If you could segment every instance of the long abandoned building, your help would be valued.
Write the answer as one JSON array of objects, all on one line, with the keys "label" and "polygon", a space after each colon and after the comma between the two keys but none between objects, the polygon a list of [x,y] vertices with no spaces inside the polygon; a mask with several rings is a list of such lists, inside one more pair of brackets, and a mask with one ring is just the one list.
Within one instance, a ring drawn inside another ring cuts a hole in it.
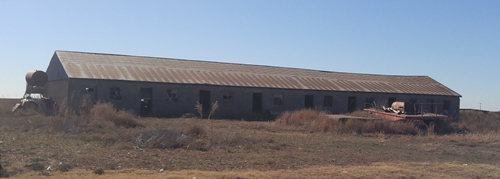
[{"label": "long abandoned building", "polygon": [[120,109],[131,110],[142,116],[176,117],[188,113],[196,114],[195,105],[199,102],[203,107],[204,114],[208,112],[212,104],[217,101],[219,107],[214,115],[219,118],[240,118],[258,113],[278,114],[284,111],[305,108],[316,108],[332,113],[345,113],[375,106],[388,106],[395,101],[403,101],[413,105],[415,111],[451,115],[457,115],[459,110],[460,95],[442,84],[427,76],[402,76],[344,73],[281,67],[226,63],[137,56],[63,51],[55,51],[47,70],[48,77],[47,94],[59,104],[77,107],[85,97],[92,102],[110,102]]}]

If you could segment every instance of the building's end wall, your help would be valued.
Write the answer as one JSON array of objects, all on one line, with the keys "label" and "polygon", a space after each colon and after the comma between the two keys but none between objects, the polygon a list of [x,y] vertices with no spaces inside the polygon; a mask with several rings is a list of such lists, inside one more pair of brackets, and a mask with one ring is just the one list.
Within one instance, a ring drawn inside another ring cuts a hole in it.
[{"label": "building's end wall", "polygon": [[63,105],[67,104],[68,96],[68,89],[69,85],[68,80],[59,80],[57,81],[49,81],[46,85],[47,97],[51,98],[52,99],[59,105]]}]

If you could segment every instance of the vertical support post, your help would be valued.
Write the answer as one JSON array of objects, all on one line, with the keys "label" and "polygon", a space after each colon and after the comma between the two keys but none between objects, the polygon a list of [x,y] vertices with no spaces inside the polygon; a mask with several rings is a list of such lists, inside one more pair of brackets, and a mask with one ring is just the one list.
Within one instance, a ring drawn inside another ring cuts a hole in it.
[{"label": "vertical support post", "polygon": [[423,110],[424,104],[422,103],[420,104],[421,106],[420,110],[421,109],[420,111],[422,116],[423,116]]},{"label": "vertical support post", "polygon": [[437,108],[438,104],[436,102],[434,105],[433,103],[435,110],[434,110],[436,117],[438,113],[438,106]]}]

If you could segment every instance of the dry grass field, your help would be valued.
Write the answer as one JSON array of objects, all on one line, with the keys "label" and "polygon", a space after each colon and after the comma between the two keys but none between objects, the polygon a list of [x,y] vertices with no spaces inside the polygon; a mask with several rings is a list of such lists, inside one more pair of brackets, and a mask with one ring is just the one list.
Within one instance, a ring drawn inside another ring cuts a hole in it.
[{"label": "dry grass field", "polygon": [[[115,110],[107,104],[101,104],[78,116],[67,112],[54,116],[23,114],[0,113],[0,155],[1,175],[16,178],[191,178],[326,178],[334,177],[349,178],[500,178],[500,114],[469,111],[462,114],[460,120],[452,121],[451,126],[462,134],[454,132],[442,135],[435,134],[431,131],[420,131],[405,123],[391,123],[362,121],[341,123],[324,119],[322,112],[308,111],[301,111],[298,118],[284,115],[272,122],[255,122],[228,120],[137,118],[129,113]],[[7,110],[10,105],[0,106],[1,110]]]}]

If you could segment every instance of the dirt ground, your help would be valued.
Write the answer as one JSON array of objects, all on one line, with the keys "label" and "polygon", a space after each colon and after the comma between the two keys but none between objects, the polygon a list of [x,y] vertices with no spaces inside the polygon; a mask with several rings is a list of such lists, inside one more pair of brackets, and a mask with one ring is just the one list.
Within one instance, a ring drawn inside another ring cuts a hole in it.
[{"label": "dirt ground", "polygon": [[261,178],[323,178],[327,177],[370,178],[500,178],[500,133],[429,135],[346,134],[309,132],[278,126],[270,122],[254,122],[227,120],[142,118],[138,121],[145,126],[141,128],[105,127],[90,130],[76,129],[65,123],[61,124],[49,117],[38,115],[14,115],[5,113],[0,116],[0,162],[4,173],[11,177],[28,178],[36,177],[71,178],[77,177],[96,178]]},{"label": "dirt ground", "polygon": [[[301,175],[300,170],[315,170],[336,171],[345,168],[367,167],[383,165],[387,167],[393,167],[403,175],[412,173],[403,168],[397,169],[400,164],[414,166],[410,164],[434,166],[448,165],[456,167],[456,175],[439,170],[433,171],[444,175],[455,176],[463,172],[459,167],[482,166],[474,169],[479,177],[497,177],[500,172],[500,136],[495,134],[427,136],[385,135],[342,135],[318,133],[307,133],[291,130],[278,130],[268,122],[250,122],[219,120],[213,121],[194,119],[141,119],[144,124],[163,129],[178,129],[195,124],[208,127],[207,133],[210,133],[210,126],[213,126],[213,134],[220,138],[208,149],[170,148],[142,148],[128,139],[120,140],[127,133],[133,133],[143,129],[120,129],[125,134],[116,136],[108,136],[90,135],[82,138],[81,134],[55,132],[46,130],[45,124],[39,123],[37,116],[0,118],[1,143],[0,148],[1,157],[0,162],[11,176],[25,176],[23,174],[34,171],[41,176],[59,172],[58,168],[65,165],[76,171],[86,170],[91,171],[102,168],[106,171],[132,169],[136,170],[157,171],[161,170],[182,172],[175,175],[181,175],[183,170],[210,171],[251,171],[259,171],[263,175],[276,176],[271,172],[283,170],[293,174]],[[45,169],[50,166],[55,170],[52,172]],[[40,169],[36,169],[33,165],[40,165]]]}]

